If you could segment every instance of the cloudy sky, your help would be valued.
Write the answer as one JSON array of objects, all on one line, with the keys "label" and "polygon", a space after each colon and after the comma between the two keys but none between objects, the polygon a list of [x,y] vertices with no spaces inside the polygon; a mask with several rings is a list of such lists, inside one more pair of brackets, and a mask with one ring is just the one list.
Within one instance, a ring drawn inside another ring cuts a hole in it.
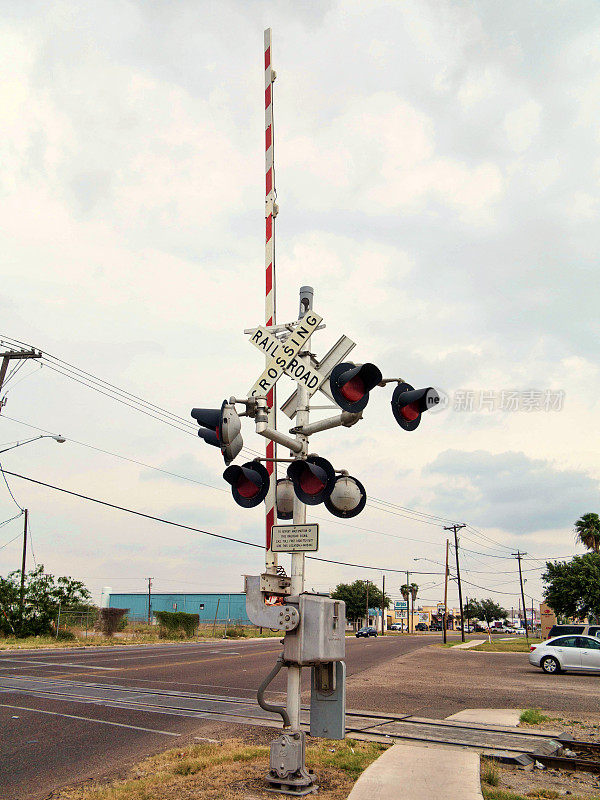
[{"label": "cloudy sky", "polygon": [[[542,559],[582,552],[573,542],[573,520],[598,508],[598,317],[600,58],[600,7],[594,2],[535,1],[270,2],[14,2],[0,2],[2,253],[0,316],[4,349],[17,339],[62,360],[27,361],[8,383],[0,424],[2,446],[49,431],[69,438],[61,447],[47,438],[3,455],[5,469],[170,520],[255,542],[264,541],[264,510],[236,507],[221,476],[222,458],[198,438],[188,422],[191,406],[218,406],[224,397],[243,395],[262,371],[261,358],[242,331],[264,321],[264,192],[263,29],[272,26],[277,190],[277,320],[295,319],[300,284],[315,286],[315,307],[328,326],[313,338],[313,350],[321,355],[344,333],[357,342],[353,358],[378,364],[384,375],[443,390],[444,408],[428,415],[413,434],[400,430],[390,412],[391,387],[375,390],[359,426],[315,435],[311,448],[362,480],[371,500],[361,516],[344,523],[319,506],[309,518],[321,522],[321,557],[384,568],[393,596],[404,579],[389,570],[416,570],[423,600],[440,600],[446,531],[451,519],[468,523],[461,538],[466,595],[493,596],[508,608],[517,604],[515,549],[528,552],[526,594],[539,599]],[[229,544],[79,500],[8,476],[17,503],[30,510],[33,554],[52,572],[80,577],[93,589],[144,590],[146,576],[154,576],[156,590],[238,591],[242,574],[261,571],[261,550]],[[307,585],[323,590],[341,580],[382,577],[379,571],[309,562]],[[88,387],[92,375],[170,412],[172,425],[140,411]],[[0,575],[20,566],[19,538],[0,548]],[[19,512],[6,488],[0,486],[0,522]],[[0,527],[0,547],[19,535],[22,518]],[[245,445],[256,452],[265,445],[245,421]],[[286,377],[279,383],[280,402],[293,387]]]}]

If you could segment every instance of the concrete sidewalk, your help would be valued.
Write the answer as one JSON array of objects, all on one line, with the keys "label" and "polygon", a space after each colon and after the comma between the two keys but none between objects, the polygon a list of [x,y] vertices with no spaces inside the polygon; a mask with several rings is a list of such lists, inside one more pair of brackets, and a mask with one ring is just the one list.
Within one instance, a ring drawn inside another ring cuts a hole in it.
[{"label": "concrete sidewalk", "polygon": [[347,800],[482,800],[480,777],[480,758],[478,753],[457,748],[432,747],[407,744],[395,744],[381,755],[360,777],[349,795]]}]

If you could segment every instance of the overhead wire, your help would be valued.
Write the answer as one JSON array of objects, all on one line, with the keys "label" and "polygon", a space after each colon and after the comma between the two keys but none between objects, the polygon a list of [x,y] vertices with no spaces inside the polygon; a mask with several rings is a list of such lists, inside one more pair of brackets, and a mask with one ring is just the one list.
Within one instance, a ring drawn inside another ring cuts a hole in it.
[{"label": "overhead wire", "polygon": [[[264,550],[264,545],[210,531],[146,513],[71,490],[10,471],[5,471],[7,474],[35,484],[91,502],[153,521],[223,540]],[[311,560],[363,569],[368,569],[380,572],[406,573],[405,569],[395,569],[388,566],[383,567],[342,561],[307,555],[306,558]],[[442,573],[425,572],[420,574],[437,575]]]},{"label": "overhead wire", "polygon": [[[164,408],[146,400],[64,360],[45,351],[39,350],[47,367],[57,373],[146,415],[171,427],[193,436],[198,433],[194,423]],[[454,522],[451,518],[441,516],[403,506],[378,498],[367,498],[367,504],[371,509],[398,516],[413,521],[436,526],[441,522]],[[479,545],[487,548],[486,541],[492,542],[495,546],[487,549],[512,549],[467,522],[466,527],[483,541]],[[30,346],[26,343],[3,334],[2,338],[13,345]],[[257,456],[262,456],[259,452],[244,445],[241,451]],[[487,557],[506,557],[491,553],[480,553]],[[464,538],[471,542],[476,540],[463,533]],[[112,454],[135,463],[134,459]],[[148,467],[162,471],[169,475],[169,471],[154,467]],[[194,481],[211,488],[220,488]],[[101,452],[108,452],[98,448],[94,448]],[[186,476],[176,475],[186,480]],[[93,446],[77,442],[89,447]],[[25,364],[24,359],[19,364]]]}]

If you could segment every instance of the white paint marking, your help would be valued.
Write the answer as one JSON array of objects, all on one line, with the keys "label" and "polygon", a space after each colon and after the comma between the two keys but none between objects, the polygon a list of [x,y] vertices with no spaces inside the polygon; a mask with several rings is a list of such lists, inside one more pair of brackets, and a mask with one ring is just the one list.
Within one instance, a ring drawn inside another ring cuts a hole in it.
[{"label": "white paint marking", "polygon": [[[4,704],[0,704],[0,707],[10,708],[12,709],[57,716],[108,725],[147,732],[177,737],[181,736],[181,733],[169,732],[115,722],[62,713],[26,707],[21,707]],[[12,717],[14,719],[19,717]]]},{"label": "white paint marking", "polygon": [[[119,668],[114,668],[85,664],[66,662],[60,662],[50,661],[50,662],[27,659],[9,658],[0,658],[0,666],[5,662],[15,662],[36,665],[36,666],[67,667],[86,668],[96,670],[113,671],[117,671]],[[18,667],[7,667],[10,669],[15,669]]]}]

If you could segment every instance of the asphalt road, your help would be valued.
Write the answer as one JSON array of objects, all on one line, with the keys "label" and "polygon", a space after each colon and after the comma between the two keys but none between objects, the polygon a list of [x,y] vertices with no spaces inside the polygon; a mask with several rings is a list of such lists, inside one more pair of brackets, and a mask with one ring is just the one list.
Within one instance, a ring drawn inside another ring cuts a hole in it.
[{"label": "asphalt road", "polygon": [[[282,649],[278,639],[265,639],[148,646],[0,652],[0,800],[40,800],[53,790],[91,778],[120,774],[133,762],[149,754],[185,743],[196,737],[236,736],[249,728],[208,714],[220,698],[219,707],[232,710],[254,707],[256,689]],[[428,646],[440,638],[416,635],[347,640],[348,707],[441,718],[467,707],[538,707],[565,714],[581,714],[598,707],[600,676],[571,675],[547,676],[529,665],[525,654],[471,653]],[[282,699],[286,681],[283,673],[272,683],[272,700]],[[274,735],[267,729],[253,728],[261,738]],[[305,670],[304,689],[308,690],[309,670]]]}]

